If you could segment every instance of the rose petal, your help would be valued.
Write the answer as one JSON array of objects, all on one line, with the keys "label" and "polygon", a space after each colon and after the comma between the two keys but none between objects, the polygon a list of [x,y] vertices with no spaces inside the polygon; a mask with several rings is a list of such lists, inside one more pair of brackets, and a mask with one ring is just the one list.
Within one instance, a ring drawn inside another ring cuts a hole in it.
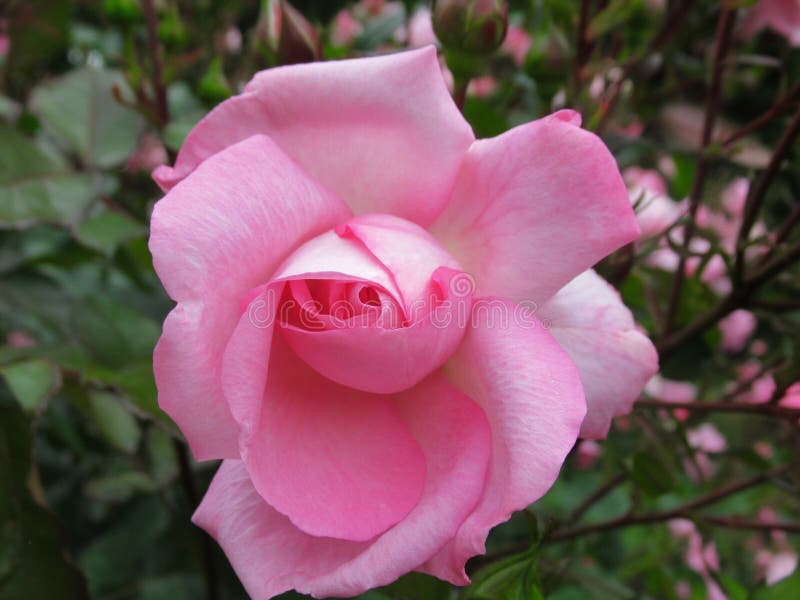
[{"label": "rose petal", "polygon": [[567,352],[578,367],[586,396],[587,414],[581,429],[581,437],[597,439],[607,435],[613,417],[628,413],[650,378],[658,371],[658,356],[649,338],[638,329],[630,311],[623,303],[617,291],[591,269],[572,280],[539,310],[538,316],[545,321],[554,337]]},{"label": "rose petal", "polygon": [[164,323],[164,333],[154,352],[154,367],[160,406],[175,420],[185,434],[198,460],[235,456],[236,427],[228,411],[219,382],[222,353],[239,318],[241,294],[268,279],[281,260],[298,244],[349,217],[347,206],[309,179],[265,136],[256,136],[230,147],[210,159],[156,204],[151,221],[150,248],[158,275],[171,297],[180,302]]},{"label": "rose petal", "polygon": [[[235,415],[242,425],[241,454],[257,490],[270,505],[287,516],[301,530],[312,535],[359,541],[370,539],[404,518],[419,501],[425,478],[425,462],[423,454],[389,397],[365,393],[341,386],[318,374],[295,355],[280,336],[271,337],[272,347],[264,338],[268,334],[244,313],[226,353],[223,383],[226,396],[234,399]],[[234,365],[268,364],[269,368],[262,396],[256,395],[264,379]]]},{"label": "rose petal", "polygon": [[485,552],[485,539],[490,529],[509,518],[513,512],[524,508],[542,496],[554,482],[566,457],[576,440],[586,408],[577,368],[546,329],[529,314],[523,322],[512,302],[498,301],[494,305],[498,310],[480,310],[480,300],[473,309],[477,321],[445,369],[456,386],[482,406],[487,415],[492,431],[493,454],[486,485],[481,502],[460,528],[456,537],[420,569],[457,585],[470,582],[463,569],[468,557]]},{"label": "rose petal", "polygon": [[541,304],[573,278],[613,251],[638,237],[639,231],[625,187],[613,156],[597,136],[576,126],[577,113],[562,111],[550,116],[515,128],[495,138],[474,142],[464,161],[450,203],[430,230],[477,281],[477,296],[493,295],[518,300],[531,300]]},{"label": "rose petal", "polygon": [[268,134],[305,170],[345,200],[356,213],[373,212],[390,213],[428,226],[446,203],[460,163],[475,136],[455,106],[442,78],[435,48],[430,47],[384,56],[282,67],[261,72],[248,84],[245,93],[220,104],[190,132],[173,168],[161,167],[153,175],[162,187],[167,190],[197,167],[202,161],[231,144],[259,132]]},{"label": "rose petal", "polygon": [[214,303],[205,306],[196,302],[181,303],[171,311],[164,322],[162,335],[154,351],[153,363],[159,406],[179,425],[197,460],[207,460],[217,458],[238,458],[238,431],[223,396],[219,380],[219,369],[224,348],[236,321],[236,313]]},{"label": "rose petal", "polygon": [[464,335],[469,317],[472,300],[468,294],[460,296],[453,292],[453,280],[463,276],[461,272],[443,268],[435,272],[430,283],[442,292],[442,300],[426,314],[416,315],[408,326],[378,327],[369,322],[360,322],[357,318],[325,330],[317,331],[288,326],[280,327],[283,337],[294,351],[317,372],[338,383],[362,391],[384,394],[399,392],[411,388],[431,373],[441,367],[457,348]]},{"label": "rose petal", "polygon": [[292,588],[319,596],[354,596],[371,588],[390,583],[432,555],[452,536],[477,502],[482,489],[490,453],[490,432],[484,414],[474,403],[454,389],[441,376],[435,376],[397,398],[397,406],[425,454],[428,467],[424,491],[419,503],[406,518],[373,541],[355,542],[307,535],[267,504],[255,490],[244,465],[238,461],[224,461],[192,520],[214,536],[223,548],[251,598],[268,598]]},{"label": "rose petal", "polygon": [[150,248],[158,275],[173,300],[205,299],[210,295],[237,295],[267,281],[281,261],[302,242],[347,219],[349,211],[342,201],[310,179],[266,136],[258,135],[229,147],[201,165],[192,175],[165,195],[155,206],[151,221]]}]

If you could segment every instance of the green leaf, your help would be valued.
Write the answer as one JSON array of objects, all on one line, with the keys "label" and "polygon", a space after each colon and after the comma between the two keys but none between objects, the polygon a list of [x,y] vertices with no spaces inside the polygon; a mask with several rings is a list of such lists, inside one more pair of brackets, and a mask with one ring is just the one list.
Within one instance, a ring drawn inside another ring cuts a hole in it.
[{"label": "green leaf", "polygon": [[424,598],[427,600],[449,600],[452,588],[448,583],[429,575],[421,573],[411,573],[402,577],[392,584],[380,590],[393,600],[415,600],[419,598]]},{"label": "green leaf", "polygon": [[89,394],[89,409],[102,434],[107,441],[117,448],[128,453],[136,452],[141,435],[139,426],[136,420],[122,405],[119,397],[110,392],[91,390]]},{"label": "green leaf", "polygon": [[660,460],[650,453],[644,452],[638,452],[633,456],[631,478],[637,487],[649,495],[654,497],[659,496],[670,491],[673,487],[675,483],[674,479],[670,471]]},{"label": "green leaf", "polygon": [[130,95],[127,85],[119,73],[113,71],[84,67],[42,84],[33,91],[29,108],[42,122],[47,130],[60,138],[76,151],[86,165],[104,168],[112,167],[124,161],[133,149],[144,121],[139,114],[119,103],[111,91],[115,86],[125,98]]},{"label": "green leaf", "polygon": [[138,492],[150,492],[155,490],[157,486],[153,479],[144,473],[139,471],[128,470],[103,477],[98,477],[87,482],[84,490],[87,496],[101,501],[118,503],[128,499]]},{"label": "green leaf", "polygon": [[38,481],[31,469],[32,439],[29,422],[17,406],[0,403],[0,600],[10,600],[42,598],[57,598],[61,600],[83,600],[89,598],[83,576],[67,558],[60,524],[52,514],[38,503],[31,492],[30,482]]},{"label": "green leaf", "polygon": [[99,296],[85,299],[75,305],[72,312],[74,334],[96,362],[104,366],[115,369],[119,369],[132,363],[151,358],[153,349],[160,333],[160,328],[155,322],[132,309],[103,296]]},{"label": "green leaf", "polygon": [[48,361],[38,359],[11,364],[0,368],[0,373],[5,379],[11,391],[23,408],[28,411],[33,411],[39,408],[43,403],[57,388],[60,384],[60,373],[56,367]]},{"label": "green leaf", "polygon": [[92,175],[71,172],[65,162],[57,155],[35,144],[13,128],[0,125],[0,228],[9,227],[19,228],[41,223],[68,225],[76,222],[89,206],[96,194]]},{"label": "green leaf", "polygon": [[169,513],[157,497],[150,495],[121,511],[113,520],[110,529],[93,541],[79,557],[79,562],[87,576],[92,597],[98,597],[127,583],[136,581],[146,574],[146,564],[169,525]]},{"label": "green leaf", "polygon": [[474,576],[472,585],[466,589],[464,598],[471,600],[543,600],[544,596],[541,591],[536,565],[536,554],[532,549],[512,556],[484,568]]},{"label": "green leaf", "polygon": [[102,212],[88,218],[79,225],[76,232],[76,237],[81,243],[106,255],[111,255],[119,245],[132,238],[143,235],[144,227],[127,216],[113,212]]}]

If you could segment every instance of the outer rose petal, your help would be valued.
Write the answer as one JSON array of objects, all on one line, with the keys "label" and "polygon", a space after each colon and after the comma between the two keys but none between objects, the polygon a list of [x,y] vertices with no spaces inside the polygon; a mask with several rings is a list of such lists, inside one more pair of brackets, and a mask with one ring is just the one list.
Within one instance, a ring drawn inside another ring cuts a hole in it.
[{"label": "outer rose petal", "polygon": [[267,133],[310,174],[344,199],[356,213],[383,212],[403,217],[427,226],[435,219],[447,200],[461,160],[475,136],[455,106],[444,84],[434,46],[386,56],[279,67],[258,73],[242,94],[220,104],[190,132],[173,169],[161,166],[153,175],[165,190],[188,175],[201,162],[227,146],[256,133]]},{"label": "outer rose petal", "polygon": [[490,310],[482,310],[478,300],[473,310],[475,325],[467,334],[459,350],[444,369],[456,386],[482,406],[487,415],[492,431],[493,454],[486,486],[480,503],[462,525],[456,537],[419,570],[429,573],[457,584],[466,584],[470,581],[463,570],[468,557],[485,552],[485,539],[490,529],[509,518],[512,512],[525,508],[544,494],[555,481],[565,458],[575,443],[586,408],[583,391],[577,368],[555,340],[535,318],[528,316],[525,324],[509,316],[519,314],[512,303],[496,300]]},{"label": "outer rose petal", "polygon": [[649,338],[637,328],[631,312],[623,303],[617,291],[591,269],[574,279],[541,308],[538,314],[548,325],[554,337],[567,352],[578,367],[586,395],[587,413],[581,429],[581,437],[599,439],[607,435],[613,417],[628,413],[648,381],[658,370],[658,356]]},{"label": "outer rose petal", "polygon": [[[359,541],[370,539],[406,517],[418,502],[424,486],[426,465],[423,454],[388,396],[375,395],[343,387],[320,375],[295,355],[283,339],[254,324],[247,311],[242,317],[225,355],[223,383],[226,396],[234,399],[234,413],[242,425],[241,456],[260,495],[273,507],[290,518],[299,529],[312,535]],[[265,387],[263,377],[249,377],[247,368],[235,369],[236,365],[253,364],[269,365]],[[249,413],[245,414],[244,405],[249,396]]]},{"label": "outer rose petal", "polygon": [[636,239],[639,231],[626,189],[613,156],[597,136],[578,127],[579,115],[571,111],[561,111],[550,116],[515,128],[495,138],[474,142],[463,163],[450,203],[431,231],[478,282],[477,296],[489,295],[543,303],[570,280],[619,247]]},{"label": "outer rose petal", "polygon": [[348,218],[349,211],[342,201],[312,180],[267,136],[257,135],[229,147],[201,165],[192,175],[165,195],[154,207],[149,245],[159,277],[170,296],[178,302],[228,294],[239,295],[269,279],[275,269],[288,253],[302,242]]},{"label": "outer rose petal", "polygon": [[288,519],[270,507],[254,489],[244,466],[240,461],[224,461],[192,520],[214,536],[223,548],[251,597],[268,598],[292,588],[319,596],[352,596],[374,587],[387,584],[416,567],[433,554],[453,536],[480,496],[491,451],[489,428],[484,414],[473,402],[455,390],[439,375],[434,375],[415,388],[398,397],[397,406],[424,452],[428,466],[425,487],[419,503],[405,519],[373,541],[356,542],[309,536],[294,527]]},{"label": "outer rose petal", "polygon": [[223,351],[239,317],[239,297],[252,287],[267,280],[279,262],[296,245],[347,218],[350,212],[342,202],[310,180],[265,136],[255,136],[231,147],[211,158],[155,205],[151,222],[150,248],[158,275],[171,297],[180,302],[164,323],[164,332],[154,352],[154,367],[160,406],[175,420],[185,434],[198,460],[236,456],[236,427],[228,411],[220,385],[220,369]]}]

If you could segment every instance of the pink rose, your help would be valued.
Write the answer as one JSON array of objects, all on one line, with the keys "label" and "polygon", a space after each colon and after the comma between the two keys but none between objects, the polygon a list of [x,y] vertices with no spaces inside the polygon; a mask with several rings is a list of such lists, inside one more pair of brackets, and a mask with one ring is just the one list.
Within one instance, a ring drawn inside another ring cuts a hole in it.
[{"label": "pink rose", "polygon": [[719,325],[722,335],[721,346],[724,351],[735,353],[741,351],[745,346],[757,327],[757,317],[751,312],[743,309],[739,309],[732,312],[720,321]]},{"label": "pink rose", "polygon": [[793,46],[800,46],[800,2],[796,0],[760,0],[757,4],[749,9],[746,14],[743,26],[743,33],[750,38],[763,28],[769,28],[781,35]]},{"label": "pink rose", "polygon": [[160,166],[153,174],[166,193],[153,211],[150,244],[157,273],[177,305],[167,318],[153,359],[160,404],[183,430],[197,459],[225,459],[193,519],[219,541],[251,596],[266,599],[291,588],[317,596],[354,595],[415,569],[465,585],[464,561],[482,552],[489,529],[539,498],[550,487],[578,436],[603,437],[613,415],[627,410],[657,366],[654,350],[612,288],[588,268],[601,258],[637,237],[638,229],[615,161],[600,139],[579,127],[579,115],[566,111],[518,127],[496,138],[477,141],[446,91],[434,47],[380,57],[284,67],[258,73],[241,94],[217,106],[189,135],[173,167]]}]

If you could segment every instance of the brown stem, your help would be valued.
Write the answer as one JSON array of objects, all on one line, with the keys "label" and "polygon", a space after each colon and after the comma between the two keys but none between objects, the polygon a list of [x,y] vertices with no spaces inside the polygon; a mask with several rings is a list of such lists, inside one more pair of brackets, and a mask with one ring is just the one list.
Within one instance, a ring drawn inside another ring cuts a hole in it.
[{"label": "brown stem", "polygon": [[[215,600],[219,599],[216,571],[213,559],[213,550],[212,541],[208,534],[198,529],[197,533],[200,537],[200,547],[207,600]],[[179,467],[180,479],[189,503],[193,510],[199,503],[199,497],[190,463],[186,444],[178,440],[172,440],[177,455]]]},{"label": "brown stem", "polygon": [[658,400],[647,400],[643,399],[636,402],[635,407],[642,408],[675,410],[676,409],[683,409],[695,412],[721,412],[747,414],[755,414],[767,416],[772,416],[789,419],[800,419],[800,409],[785,407],[767,403],[754,404],[739,402],[674,402]]},{"label": "brown stem", "polygon": [[781,138],[766,168],[750,191],[745,204],[744,213],[737,238],[736,253],[734,267],[733,282],[734,286],[741,281],[744,272],[745,248],[751,229],[764,202],[768,190],[779,170],[783,162],[800,133],[800,111],[798,111]]},{"label": "brown stem", "polygon": [[692,518],[694,511],[719,502],[733,495],[761,484],[770,478],[785,472],[789,469],[791,465],[784,465],[747,479],[725,486],[706,495],[671,509],[636,515],[625,515],[615,518],[560,531],[555,530],[543,543],[560,542],[603,531],[638,525],[661,522],[677,518]]},{"label": "brown stem", "polygon": [[685,270],[689,247],[694,234],[696,223],[696,215],[701,202],[708,170],[708,162],[707,149],[711,141],[719,109],[722,77],[735,19],[735,13],[723,3],[720,11],[713,54],[712,76],[707,97],[706,110],[696,172],[690,196],[690,202],[687,221],[683,231],[682,250],[670,293],[669,300],[662,329],[662,335],[668,335],[674,323],[680,302],[682,289],[685,278]]},{"label": "brown stem", "polygon": [[144,9],[147,27],[149,49],[152,62],[153,74],[152,80],[155,96],[155,112],[158,126],[161,128],[165,127],[169,120],[169,116],[166,89],[163,80],[163,71],[161,47],[157,29],[158,25],[154,0],[142,0]]},{"label": "brown stem", "polygon": [[618,486],[625,481],[626,477],[625,473],[620,473],[603,484],[583,501],[573,512],[570,516],[570,522],[577,522],[590,508]]},{"label": "brown stem", "polygon": [[800,202],[786,220],[782,224],[776,233],[772,242],[768,247],[766,252],[762,255],[758,261],[759,265],[765,264],[771,257],[774,253],[775,249],[779,247],[789,236],[794,228],[800,221]]},{"label": "brown stem", "polygon": [[740,139],[748,135],[784,112],[792,106],[795,101],[800,97],[800,81],[798,81],[784,96],[763,113],[733,133],[720,143],[724,148],[728,148]]},{"label": "brown stem", "polygon": [[705,522],[717,526],[736,529],[741,529],[763,531],[783,531],[789,533],[800,533],[800,523],[759,521],[755,521],[733,516],[702,515],[701,519]]},{"label": "brown stem", "polygon": [[610,96],[595,128],[595,132],[601,136],[618,102],[624,83],[647,57],[669,42],[680,29],[681,24],[688,14],[695,0],[683,0],[671,11],[667,13],[659,29],[650,41],[646,50],[641,56],[631,58],[622,65],[622,74],[612,87]]},{"label": "brown stem", "polygon": [[591,0],[581,0],[578,24],[576,35],[576,54],[573,73],[576,90],[580,88],[582,81],[582,70],[588,59],[589,55],[589,45],[587,37],[587,32],[589,17],[589,11]]},{"label": "brown stem", "polygon": [[724,298],[715,306],[707,312],[701,315],[682,329],[662,338],[656,341],[656,345],[661,361],[665,360],[687,341],[704,332],[736,309],[746,307],[752,294],[763,284],[795,261],[800,260],[800,240],[784,253],[772,259],[731,291],[729,295]]}]

